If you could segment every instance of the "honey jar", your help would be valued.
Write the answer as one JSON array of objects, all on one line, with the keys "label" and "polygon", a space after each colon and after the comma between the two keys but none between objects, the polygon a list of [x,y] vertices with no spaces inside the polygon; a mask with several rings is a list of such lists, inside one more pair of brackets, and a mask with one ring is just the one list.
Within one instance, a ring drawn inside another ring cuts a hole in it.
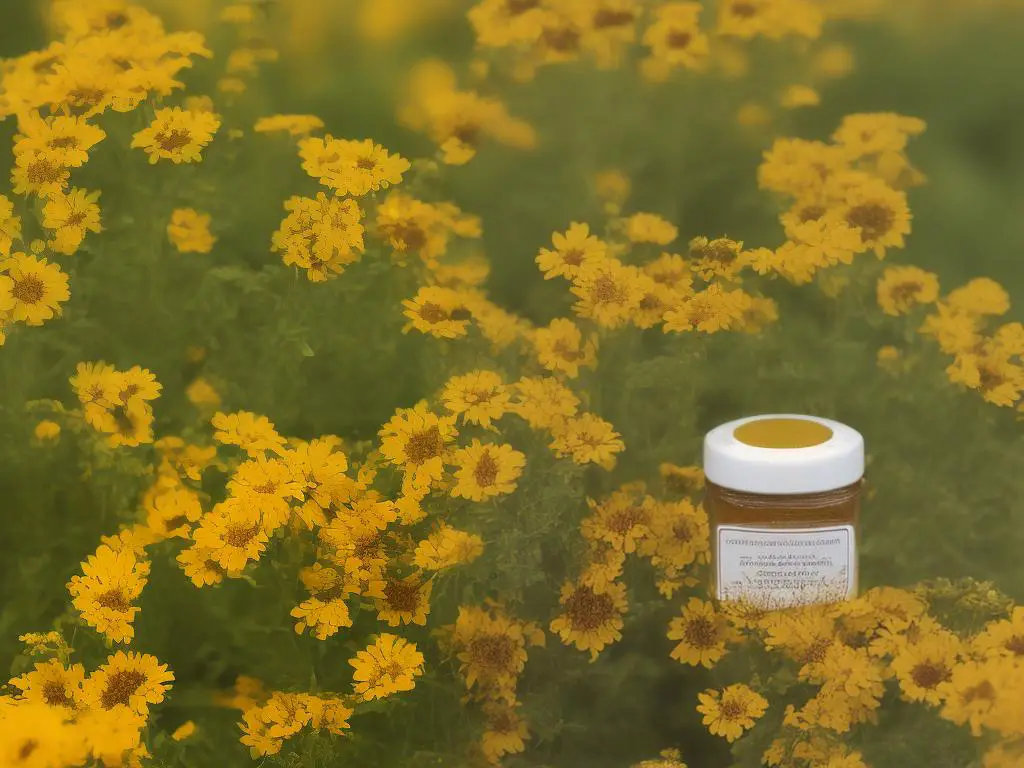
[{"label": "honey jar", "polygon": [[857,431],[839,422],[805,415],[783,414],[748,417],[724,424],[707,433],[704,444],[705,506],[711,525],[712,551],[712,587],[717,600],[745,602],[766,610],[846,600],[856,596],[858,580],[857,560],[860,498],[864,468],[864,440]]}]

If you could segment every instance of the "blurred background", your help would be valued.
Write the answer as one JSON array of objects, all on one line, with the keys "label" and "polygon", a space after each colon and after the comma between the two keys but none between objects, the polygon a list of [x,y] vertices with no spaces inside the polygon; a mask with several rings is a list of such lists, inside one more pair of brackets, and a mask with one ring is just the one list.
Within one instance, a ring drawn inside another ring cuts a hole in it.
[{"label": "blurred background", "polygon": [[[729,75],[652,85],[627,70],[596,71],[592,66],[545,67],[528,83],[501,76],[475,81],[477,54],[464,0],[270,0],[257,2],[268,44],[281,52],[237,98],[215,91],[235,30],[217,21],[222,4],[210,0],[150,0],[169,28],[202,30],[216,56],[187,74],[190,91],[228,102],[233,124],[247,130],[258,116],[288,112],[318,114],[335,137],[371,138],[409,158],[432,156],[434,146],[396,120],[414,65],[428,57],[448,62],[465,84],[501,94],[511,113],[537,126],[541,141],[530,153],[492,145],[473,163],[440,174],[434,192],[483,219],[482,248],[492,263],[487,288],[492,300],[538,324],[568,313],[568,292],[542,279],[533,257],[571,222],[601,219],[594,175],[615,168],[632,182],[627,210],[657,212],[680,227],[680,243],[698,235],[734,237],[752,247],[780,244],[779,203],[756,185],[761,154],[778,135],[826,140],[845,114],[890,111],[922,118],[928,126],[907,151],[928,182],[909,193],[914,226],[905,250],[891,251],[885,264],[913,264],[938,274],[944,292],[982,275],[1000,282],[1012,298],[1008,320],[1021,320],[1024,280],[1024,3],[969,0],[825,3],[835,14],[821,40],[786,47],[755,40]],[[173,424],[188,407],[180,387],[191,376],[183,351],[193,344],[210,349],[205,375],[220,383],[228,405],[270,415],[283,435],[334,432],[354,439],[371,437],[393,411],[444,381],[430,354],[400,332],[400,312],[377,310],[339,289],[269,313],[237,274],[211,284],[207,269],[239,261],[255,274],[277,259],[267,248],[292,182],[302,175],[290,148],[256,140],[237,150],[230,179],[211,152],[211,172],[226,174],[217,189],[164,189],[183,203],[199,200],[223,226],[214,260],[130,268],[137,256],[112,221],[91,252],[77,258],[81,290],[66,319],[9,342],[0,355],[0,537],[8,547],[0,563],[0,665],[16,653],[18,633],[45,625],[64,609],[66,581],[128,503],[63,470],[77,462],[70,444],[45,453],[29,446],[35,420],[24,412],[27,400],[69,398],[67,379],[80,359],[150,367],[167,387],[159,418]],[[780,304],[780,323],[757,336],[733,335],[668,353],[657,331],[618,368],[601,370],[604,414],[632,443],[656,446],[623,459],[622,475],[649,473],[659,460],[698,464],[702,433],[722,421],[753,412],[804,411],[839,418],[865,433],[870,457],[861,564],[865,586],[968,577],[993,581],[1008,595],[1024,601],[1024,452],[1019,411],[994,406],[950,384],[943,371],[948,361],[903,319],[884,317],[875,303],[873,265],[836,296],[825,285],[796,288],[775,280],[761,289]],[[669,738],[678,740],[679,713],[690,705],[677,690],[699,684],[662,676],[646,661],[663,630],[639,616],[630,639],[614,648],[595,674],[569,681],[564,702],[532,765],[622,765]],[[176,611],[198,611],[196,598],[169,591],[145,596],[167,612],[142,611],[138,633],[185,678],[223,669],[223,658],[193,660],[193,642],[172,636]],[[17,0],[0,6],[0,57],[16,57],[50,40],[45,3]],[[914,765],[954,765],[948,745],[902,744],[897,723],[888,754]],[[104,203],[129,202],[136,223],[154,212],[126,175],[123,189],[104,188]],[[796,110],[779,106],[786,85],[811,81],[821,104]],[[896,375],[876,364],[877,352],[887,344],[909,350],[907,369]],[[692,766],[726,765],[725,748],[715,743]],[[195,648],[214,647],[229,630],[196,631]],[[126,301],[102,300],[101,286],[120,285]],[[11,118],[0,125],[4,143],[17,131]],[[223,300],[233,313],[212,323]],[[218,299],[233,279],[238,297]],[[570,723],[603,723],[599,733]],[[316,318],[334,312],[330,330]],[[544,670],[531,683],[543,691]],[[138,302],[151,289],[159,300]]]}]

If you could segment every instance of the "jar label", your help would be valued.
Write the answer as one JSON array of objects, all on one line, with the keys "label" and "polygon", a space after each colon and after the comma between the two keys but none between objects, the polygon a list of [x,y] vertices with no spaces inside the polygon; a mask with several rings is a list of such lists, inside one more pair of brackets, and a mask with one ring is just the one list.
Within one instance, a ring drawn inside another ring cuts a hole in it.
[{"label": "jar label", "polygon": [[856,556],[855,533],[852,525],[795,529],[764,528],[723,525],[717,528],[717,595],[720,600],[749,602],[759,607],[771,609],[821,603],[838,602],[853,597],[856,586]]}]

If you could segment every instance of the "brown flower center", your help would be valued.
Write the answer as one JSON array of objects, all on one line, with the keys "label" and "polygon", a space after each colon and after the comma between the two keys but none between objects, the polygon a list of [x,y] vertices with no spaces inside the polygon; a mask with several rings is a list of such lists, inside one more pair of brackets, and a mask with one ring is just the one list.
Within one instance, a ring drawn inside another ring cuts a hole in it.
[{"label": "brown flower center", "polygon": [[691,44],[693,37],[691,33],[678,30],[674,30],[667,35],[666,42],[669,48],[677,50],[685,49]]},{"label": "brown flower center", "polygon": [[93,107],[101,103],[106,96],[106,91],[98,88],[93,88],[82,86],[68,92],[66,99],[69,105],[73,107]]},{"label": "brown flower center", "polygon": [[519,721],[512,710],[501,710],[490,713],[487,722],[487,729],[492,732],[499,733],[512,733],[518,730]]},{"label": "brown flower center", "polygon": [[79,227],[86,219],[88,215],[84,212],[75,212],[70,215],[65,222],[64,226],[69,227]]},{"label": "brown flower center", "polygon": [[418,585],[414,583],[396,580],[389,580],[383,591],[388,606],[393,610],[403,613],[414,613],[420,605],[420,593]]},{"label": "brown flower center", "polygon": [[51,680],[44,683],[42,690],[43,699],[46,704],[52,706],[67,706],[72,704],[72,699],[68,695],[64,684],[61,681]]},{"label": "brown flower center", "polygon": [[993,685],[989,681],[985,680],[977,685],[967,689],[962,694],[962,698],[965,703],[969,703],[976,700],[981,699],[991,701],[996,698],[996,691]]},{"label": "brown flower center", "polygon": [[818,638],[811,643],[799,656],[798,660],[801,664],[820,663],[824,660],[827,651],[831,644],[831,640],[827,638]]},{"label": "brown flower center", "polygon": [[259,524],[248,525],[243,523],[233,523],[228,525],[224,537],[225,542],[230,546],[236,548],[245,548],[255,537],[259,530]]},{"label": "brown flower center", "polygon": [[584,251],[573,248],[566,251],[562,254],[562,260],[564,264],[571,266],[579,266],[582,264],[584,256]]},{"label": "brown flower center", "polygon": [[516,643],[514,639],[504,634],[484,634],[473,638],[468,645],[468,651],[473,663],[482,667],[493,673],[509,669],[515,657]]},{"label": "brown flower center", "polygon": [[259,485],[252,486],[252,490],[257,493],[268,495],[272,495],[276,494],[278,487],[277,483],[269,479]]},{"label": "brown flower center", "polygon": [[580,37],[580,33],[574,29],[566,28],[557,29],[545,29],[542,36],[546,45],[552,49],[559,52],[565,53],[577,51],[579,47]]},{"label": "brown flower center", "polygon": [[558,339],[552,347],[552,352],[558,357],[567,362],[575,362],[584,356],[578,348],[573,346],[566,339]]},{"label": "brown flower center", "polygon": [[326,603],[340,598],[344,596],[344,584],[339,581],[338,583],[326,589],[314,593],[314,596],[319,600]]},{"label": "brown flower center", "polygon": [[730,720],[736,720],[746,716],[746,710],[742,703],[734,700],[722,701],[721,708],[721,712],[724,718]]},{"label": "brown flower center", "polygon": [[875,203],[870,203],[851,208],[846,215],[846,221],[852,227],[860,228],[863,241],[874,241],[879,239],[891,230],[895,222],[895,213],[889,208],[883,205]]},{"label": "brown flower center", "polygon": [[63,136],[59,137],[55,137],[48,142],[48,147],[55,149],[65,149],[78,147],[79,143],[78,138],[74,136]]},{"label": "brown flower center", "polygon": [[484,488],[489,487],[494,485],[499,469],[498,463],[487,449],[481,455],[474,468],[473,475],[476,482],[480,487]]},{"label": "brown flower center", "polygon": [[413,222],[402,222],[385,228],[392,242],[400,250],[421,250],[426,243],[427,239],[426,232],[417,224]]},{"label": "brown flower center", "polygon": [[14,298],[23,303],[30,304],[35,304],[42,300],[45,294],[45,283],[35,275],[25,275],[19,280],[15,280],[12,294]]},{"label": "brown flower center", "polygon": [[684,630],[684,640],[689,646],[701,649],[714,647],[718,642],[718,633],[714,622],[704,616],[698,616],[687,621]]},{"label": "brown flower center", "polygon": [[38,158],[26,167],[26,179],[32,184],[40,184],[56,182],[61,180],[62,176],[62,168],[55,164],[44,158]]},{"label": "brown flower center", "polygon": [[1016,656],[1024,656],[1024,635],[1014,635],[1005,642],[1004,648],[1012,653]]},{"label": "brown flower center", "polygon": [[600,8],[594,15],[592,21],[592,25],[594,29],[603,29],[628,25],[634,21],[634,14],[631,10],[604,8]]},{"label": "brown flower center", "polygon": [[918,664],[911,670],[911,677],[914,683],[923,689],[930,690],[936,688],[939,684],[948,680],[951,678],[951,670],[944,665],[939,663],[929,661]]},{"label": "brown flower center", "polygon": [[585,585],[576,588],[566,602],[565,610],[574,629],[578,631],[591,631],[606,625],[616,614],[614,601],[611,596],[605,593],[595,593],[591,587]]},{"label": "brown flower center", "polygon": [[105,24],[108,29],[113,30],[119,29],[127,24],[129,20],[128,16],[124,13],[119,11],[113,11],[108,13],[105,20]]},{"label": "brown flower center", "polygon": [[605,275],[601,275],[595,280],[591,289],[591,296],[596,303],[624,303],[626,299],[626,290],[616,282],[612,277]]},{"label": "brown flower center", "polygon": [[440,455],[443,449],[443,441],[438,427],[434,425],[423,431],[411,435],[406,443],[405,452],[409,462],[416,465],[421,464]]},{"label": "brown flower center", "polygon": [[356,167],[362,170],[371,171],[378,167],[376,160],[370,157],[362,157],[357,160]]},{"label": "brown flower center", "polygon": [[128,705],[131,697],[146,680],[146,676],[143,672],[136,670],[118,670],[108,675],[105,688],[100,697],[100,702],[103,709],[110,709],[117,705]]},{"label": "brown flower center", "polygon": [[193,140],[191,134],[186,130],[173,129],[169,131],[161,132],[155,135],[155,140],[161,149],[167,152],[173,152],[182,148],[190,144]]},{"label": "brown flower center", "polygon": [[101,606],[105,608],[121,612],[128,612],[132,607],[130,602],[127,598],[122,589],[116,588],[99,595],[95,601]]},{"label": "brown flower center", "polygon": [[451,319],[451,315],[439,305],[432,303],[426,303],[421,306],[419,313],[420,317],[429,324],[437,324]]},{"label": "brown flower center", "polygon": [[540,6],[540,0],[505,0],[505,5],[506,11],[509,16],[516,16],[527,12]]},{"label": "brown flower center", "polygon": [[910,304],[921,290],[923,286],[920,282],[914,281],[896,284],[891,290],[891,299],[898,305],[903,305]]},{"label": "brown flower center", "polygon": [[645,509],[639,505],[631,505],[623,509],[617,510],[607,517],[606,526],[610,531],[623,535],[627,534],[634,527],[640,525],[646,525],[649,521],[649,515]]},{"label": "brown flower center", "polygon": [[719,265],[726,266],[732,264],[736,259],[738,254],[735,248],[730,243],[724,242],[711,242],[704,246],[691,251],[691,255]]},{"label": "brown flower center", "polygon": [[818,205],[808,205],[799,210],[796,216],[801,223],[818,220],[827,213],[825,207]]},{"label": "brown flower center", "polygon": [[748,2],[739,2],[731,4],[730,8],[730,12],[735,16],[746,19],[752,18],[757,14],[758,10],[757,6]]}]

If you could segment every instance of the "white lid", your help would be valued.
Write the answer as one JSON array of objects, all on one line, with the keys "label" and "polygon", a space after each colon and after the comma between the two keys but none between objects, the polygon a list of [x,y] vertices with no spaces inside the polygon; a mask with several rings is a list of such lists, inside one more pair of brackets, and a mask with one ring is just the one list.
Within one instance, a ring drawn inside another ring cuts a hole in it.
[{"label": "white lid", "polygon": [[738,491],[763,494],[793,494],[829,491],[853,484],[862,478],[864,470],[864,440],[856,430],[833,420],[797,414],[766,414],[731,421],[710,431],[704,440],[704,470],[707,479],[716,485]]}]

